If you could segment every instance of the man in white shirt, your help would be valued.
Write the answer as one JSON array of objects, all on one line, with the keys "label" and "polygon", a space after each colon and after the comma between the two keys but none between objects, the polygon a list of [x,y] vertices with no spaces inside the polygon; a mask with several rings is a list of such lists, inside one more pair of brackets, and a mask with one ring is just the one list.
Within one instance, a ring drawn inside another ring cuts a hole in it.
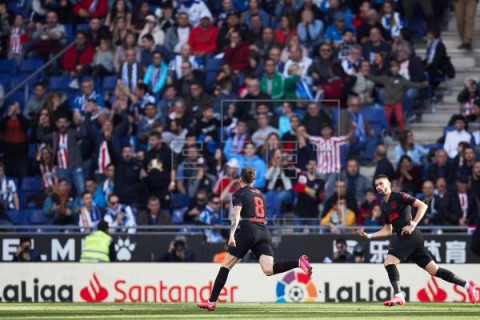
[{"label": "man in white shirt", "polygon": [[278,130],[269,125],[269,121],[268,116],[266,113],[262,113],[257,115],[257,121],[258,129],[254,132],[252,136],[252,140],[255,144],[257,148],[262,147],[265,142],[268,136],[272,133],[277,133],[278,135]]},{"label": "man in white shirt", "polygon": [[309,68],[312,63],[312,59],[306,56],[304,58],[302,55],[302,49],[299,47],[295,46],[290,49],[289,55],[289,59],[286,61],[283,74],[284,77],[289,77],[288,70],[290,66],[294,64],[298,65],[299,69],[299,74],[302,78],[307,79],[308,79],[307,72]]},{"label": "man in white shirt", "polygon": [[458,143],[463,142],[472,143],[472,135],[465,130],[465,118],[461,115],[456,115],[453,120],[453,124],[456,129],[447,133],[446,134],[444,146],[444,149],[452,159],[456,157],[458,153]]},{"label": "man in white shirt", "polygon": [[19,210],[19,198],[17,193],[17,189],[14,181],[6,177],[5,174],[4,164],[0,161],[0,214],[5,210]]}]

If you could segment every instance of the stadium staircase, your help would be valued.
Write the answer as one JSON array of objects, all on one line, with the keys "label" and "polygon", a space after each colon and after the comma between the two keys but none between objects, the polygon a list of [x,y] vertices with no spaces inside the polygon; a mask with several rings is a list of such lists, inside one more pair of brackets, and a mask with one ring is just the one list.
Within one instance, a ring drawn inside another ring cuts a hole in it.
[{"label": "stadium staircase", "polygon": [[[449,13],[448,22],[442,32],[442,39],[447,48],[447,52],[456,70],[456,77],[450,81],[448,89],[445,83],[442,84],[436,94],[437,102],[429,106],[421,121],[416,121],[409,124],[410,129],[414,131],[414,136],[416,144],[426,145],[434,143],[442,136],[443,130],[450,118],[452,114],[459,112],[459,104],[457,101],[457,95],[462,90],[465,79],[475,79],[480,80],[480,5],[477,5],[474,32],[473,50],[469,52],[456,48],[461,44],[458,36],[455,16],[453,11]],[[394,149],[398,142],[393,141],[388,144],[388,158],[394,163]],[[416,44],[416,54],[424,58],[426,53],[425,42]],[[372,177],[374,173],[375,167],[362,167],[361,172],[368,177]]]}]

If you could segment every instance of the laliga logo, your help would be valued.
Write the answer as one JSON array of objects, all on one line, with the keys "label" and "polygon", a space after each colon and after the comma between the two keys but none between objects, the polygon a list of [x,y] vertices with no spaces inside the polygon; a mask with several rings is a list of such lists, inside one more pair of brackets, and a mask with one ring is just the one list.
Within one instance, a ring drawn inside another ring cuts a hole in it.
[{"label": "laliga logo", "polygon": [[91,303],[95,303],[104,301],[107,297],[108,296],[108,292],[106,288],[102,287],[95,273],[93,275],[93,280],[90,280],[89,285],[81,289],[80,293],[80,297],[87,302]]},{"label": "laliga logo", "polygon": [[317,290],[313,282],[309,279],[308,275],[299,272],[291,271],[284,276],[277,284],[276,288],[277,302],[315,302],[318,296]]},{"label": "laliga logo", "polygon": [[439,287],[435,277],[432,276],[428,282],[427,284],[427,288],[423,288],[417,292],[417,297],[420,302],[443,302],[447,299],[447,295],[446,291]]}]

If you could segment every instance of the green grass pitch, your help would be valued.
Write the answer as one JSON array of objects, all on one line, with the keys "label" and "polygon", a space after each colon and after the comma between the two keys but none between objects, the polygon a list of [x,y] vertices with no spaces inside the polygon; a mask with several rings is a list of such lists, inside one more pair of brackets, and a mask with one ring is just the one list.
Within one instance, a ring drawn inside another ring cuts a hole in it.
[{"label": "green grass pitch", "polygon": [[184,304],[88,304],[44,303],[28,304],[20,303],[0,304],[0,319],[19,320],[46,320],[93,319],[97,320],[108,319],[122,320],[127,319],[251,319],[259,320],[270,319],[351,319],[359,320],[364,319],[420,319],[424,320],[433,319],[480,319],[480,305],[463,304],[455,303],[429,304],[410,303],[404,306],[389,308],[385,307],[380,303],[371,303],[329,304],[322,303],[306,304],[245,303],[219,304],[214,312],[198,309],[192,303]]}]

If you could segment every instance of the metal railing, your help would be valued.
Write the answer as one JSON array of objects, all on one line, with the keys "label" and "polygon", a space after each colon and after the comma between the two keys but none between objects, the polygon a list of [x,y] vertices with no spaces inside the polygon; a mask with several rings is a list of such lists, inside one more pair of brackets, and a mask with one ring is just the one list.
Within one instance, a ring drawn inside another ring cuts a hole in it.
[{"label": "metal railing", "polygon": [[[211,226],[186,224],[182,225],[178,225],[146,226],[139,226],[135,227],[137,233],[149,232],[170,233],[193,234],[200,234],[207,230],[218,229],[230,231],[230,226]],[[49,233],[55,232],[62,233],[82,233],[80,227],[76,225],[67,225],[63,226],[55,225],[0,225],[0,233],[8,233],[12,232],[21,233],[41,233],[45,231]],[[306,231],[311,234],[331,234],[329,226],[315,225],[301,225],[289,224],[287,225],[272,225],[268,228],[275,234],[302,234]],[[473,228],[465,226],[419,226],[418,229],[427,234],[468,234],[472,232]],[[360,226],[346,226],[339,228],[343,234],[353,234]],[[365,226],[365,231],[370,232],[378,231],[381,227],[377,226]]]},{"label": "metal railing", "polygon": [[60,57],[71,47],[76,43],[73,40],[71,43],[66,46],[60,51],[57,53],[50,59],[39,69],[30,74],[29,76],[19,83],[13,88],[8,91],[3,97],[4,101],[10,96],[24,86],[25,102],[28,101],[29,95],[29,86],[25,84],[27,84],[41,73]]}]

